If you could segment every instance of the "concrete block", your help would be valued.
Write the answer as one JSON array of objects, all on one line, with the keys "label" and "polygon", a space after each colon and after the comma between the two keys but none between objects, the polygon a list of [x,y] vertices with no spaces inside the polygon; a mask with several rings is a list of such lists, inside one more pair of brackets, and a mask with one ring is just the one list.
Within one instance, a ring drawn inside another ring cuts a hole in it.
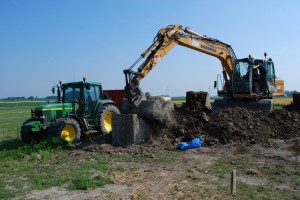
[{"label": "concrete block", "polygon": [[146,139],[151,137],[151,126],[150,126],[143,120],[136,115],[138,114],[113,114],[112,121],[112,127],[113,125],[112,134],[112,145],[115,146],[125,146],[133,144],[137,144]]}]

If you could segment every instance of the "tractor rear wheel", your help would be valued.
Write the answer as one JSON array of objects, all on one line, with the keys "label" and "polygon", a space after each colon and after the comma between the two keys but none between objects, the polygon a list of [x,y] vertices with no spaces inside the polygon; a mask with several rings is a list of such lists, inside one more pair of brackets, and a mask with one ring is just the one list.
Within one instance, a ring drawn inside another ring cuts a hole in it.
[{"label": "tractor rear wheel", "polygon": [[98,113],[98,124],[100,133],[101,133],[104,135],[111,133],[112,129],[112,117],[113,113],[116,114],[120,114],[120,112],[118,108],[115,105],[109,104],[101,107]]},{"label": "tractor rear wheel", "polygon": [[68,119],[61,119],[56,122],[50,127],[49,132],[50,135],[58,137],[65,141],[73,143],[75,143],[79,141],[81,136],[81,130],[80,126],[76,120],[71,118],[66,118]]}]

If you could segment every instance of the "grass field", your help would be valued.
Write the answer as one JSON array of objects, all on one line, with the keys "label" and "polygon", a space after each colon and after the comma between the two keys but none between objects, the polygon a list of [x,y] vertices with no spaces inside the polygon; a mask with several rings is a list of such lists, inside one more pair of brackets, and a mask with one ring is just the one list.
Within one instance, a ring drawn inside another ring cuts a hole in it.
[{"label": "grass field", "polygon": [[4,100],[0,100],[0,140],[6,139],[15,138],[19,137],[20,126],[21,126],[23,122],[31,116],[31,109],[39,105],[46,104],[49,102],[45,101],[22,101]]},{"label": "grass field", "polygon": [[[42,190],[53,186],[58,187],[65,187],[70,190],[87,190],[115,183],[109,178],[109,174],[132,170],[134,168],[124,168],[117,166],[110,165],[110,163],[124,161],[133,161],[146,160],[150,158],[144,155],[138,156],[116,154],[108,155],[110,154],[88,153],[87,151],[83,157],[75,156],[70,156],[71,147],[54,138],[35,144],[25,145],[18,139],[7,141],[0,141],[0,199],[11,199],[15,197],[22,196],[32,190]],[[152,160],[152,162],[160,162],[163,164],[167,162],[172,162],[170,157],[174,154],[170,153],[160,153],[160,157],[156,160]]]}]

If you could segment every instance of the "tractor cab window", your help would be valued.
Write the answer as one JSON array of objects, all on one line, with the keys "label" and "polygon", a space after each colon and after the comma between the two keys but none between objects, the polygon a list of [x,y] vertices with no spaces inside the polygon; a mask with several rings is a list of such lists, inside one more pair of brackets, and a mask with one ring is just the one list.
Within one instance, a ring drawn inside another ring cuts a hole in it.
[{"label": "tractor cab window", "polygon": [[85,103],[85,112],[88,118],[90,116],[97,102],[99,94],[99,86],[91,85],[90,86],[88,89],[85,87],[84,86]]},{"label": "tractor cab window", "polygon": [[95,86],[96,95],[98,99],[102,99],[102,91],[101,86]]},{"label": "tractor cab window", "polygon": [[81,87],[79,86],[65,86],[64,89],[64,101],[65,103],[69,103],[80,102],[81,98]]},{"label": "tractor cab window", "polygon": [[97,99],[96,95],[95,86],[89,86],[91,87],[87,90],[88,89],[84,88],[85,97],[85,101],[88,102],[95,102]]}]

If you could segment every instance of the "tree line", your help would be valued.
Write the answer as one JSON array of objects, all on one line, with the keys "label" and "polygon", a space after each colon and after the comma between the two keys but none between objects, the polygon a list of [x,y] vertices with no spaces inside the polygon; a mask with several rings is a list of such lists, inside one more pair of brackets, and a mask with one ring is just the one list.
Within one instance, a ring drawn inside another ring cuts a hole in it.
[{"label": "tree line", "polygon": [[19,97],[9,97],[1,99],[3,100],[46,100],[44,99],[48,100],[57,99],[57,96],[49,96],[41,98],[40,98],[36,96],[31,96],[27,97],[21,96]]}]

